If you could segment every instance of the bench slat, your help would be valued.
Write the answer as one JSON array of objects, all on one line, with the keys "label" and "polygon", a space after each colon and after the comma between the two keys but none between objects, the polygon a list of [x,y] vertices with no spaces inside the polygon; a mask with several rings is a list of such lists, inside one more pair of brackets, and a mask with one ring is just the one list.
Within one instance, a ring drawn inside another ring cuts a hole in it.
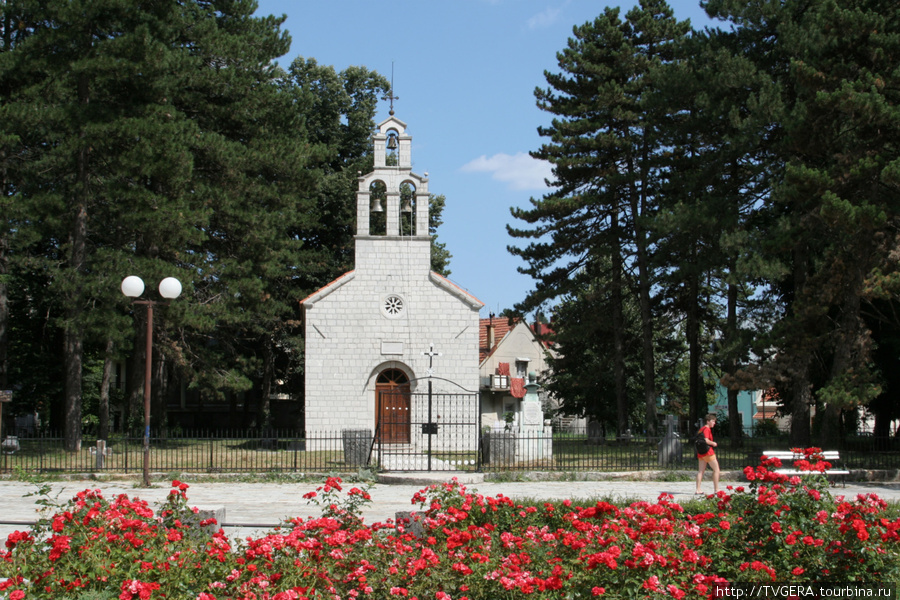
[{"label": "bench slat", "polygon": [[[805,457],[805,455],[798,453],[793,453],[789,451],[763,451],[762,454],[770,458],[775,458],[793,460],[801,459]],[[839,460],[839,451],[826,451],[821,453],[820,454],[827,460]]]},{"label": "bench slat", "polygon": [[[846,476],[850,474],[850,470],[840,469],[828,469],[824,471],[802,471],[798,469],[787,468],[775,469],[777,474],[803,476],[819,474],[828,475],[837,475]],[[776,458],[783,461],[792,461],[805,460],[806,456],[801,453],[795,453],[790,451],[777,450],[773,451],[763,451],[762,455],[771,458]],[[825,461],[833,462],[840,460],[839,451],[824,451],[819,453]]]},{"label": "bench slat", "polygon": [[822,474],[829,475],[848,475],[851,473],[847,470],[834,470],[830,469],[822,472],[818,471],[805,471],[790,469],[779,469],[774,472],[781,474],[785,474],[806,475]]}]

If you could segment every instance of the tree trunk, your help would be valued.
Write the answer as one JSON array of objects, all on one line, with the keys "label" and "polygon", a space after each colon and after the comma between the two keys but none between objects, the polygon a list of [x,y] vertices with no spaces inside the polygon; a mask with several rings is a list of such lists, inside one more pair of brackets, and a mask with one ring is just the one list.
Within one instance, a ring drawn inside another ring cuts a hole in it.
[{"label": "tree trunk", "polygon": [[80,451],[82,438],[81,422],[82,396],[81,392],[83,348],[82,337],[73,313],[77,315],[77,311],[69,310],[69,317],[70,322],[64,333],[64,355],[65,389],[64,427],[65,449],[70,452]]},{"label": "tree trunk", "polygon": [[[737,314],[738,286],[729,282],[727,294],[727,308],[725,340],[727,348],[727,356],[725,369],[727,374],[733,377],[737,371],[738,366],[735,354],[738,342],[737,337]],[[739,390],[728,388],[727,397],[729,421],[729,432],[732,447],[736,448],[741,445],[743,434],[743,424],[740,419],[738,403]]]},{"label": "tree trunk", "polygon": [[275,342],[267,337],[263,341],[263,378],[261,384],[260,397],[258,407],[258,422],[262,431],[267,432],[271,430],[272,426],[271,396],[274,373],[274,353],[271,345]]},{"label": "tree trunk", "polygon": [[647,247],[646,233],[640,223],[641,215],[641,203],[636,190],[632,190],[631,197],[632,226],[634,230],[635,249],[638,268],[638,283],[640,314],[641,314],[643,370],[643,391],[645,407],[646,427],[647,436],[656,436],[656,412],[655,363],[653,341],[654,329],[651,298],[650,268]]},{"label": "tree trunk", "polygon": [[112,356],[114,345],[113,341],[109,339],[106,344],[99,400],[99,427],[98,438],[104,440],[109,440],[109,412],[110,384],[114,362]]},{"label": "tree trunk", "polygon": [[[77,154],[76,163],[76,181],[73,193],[73,220],[69,235],[69,253],[68,276],[75,279],[75,285],[66,301],[66,323],[64,335],[64,370],[65,374],[64,393],[65,398],[64,417],[65,446],[68,451],[79,451],[81,446],[82,375],[83,348],[81,282],[86,265],[88,212],[87,207],[90,186],[89,177],[89,143],[81,132],[81,147]],[[83,75],[78,78],[77,87],[78,102],[86,109],[90,101],[90,90],[88,78]]]},{"label": "tree trunk", "polygon": [[231,429],[248,429],[255,425],[252,421],[252,415],[248,413],[249,402],[249,398],[244,398],[243,406],[240,412],[238,411],[237,392],[231,391],[227,392],[229,404],[229,424]]},{"label": "tree trunk", "polygon": [[640,302],[640,309],[642,320],[643,383],[646,418],[647,436],[656,436],[656,404],[657,400],[655,385],[655,361],[653,343],[653,337],[654,331],[649,280],[649,270],[645,251],[640,249],[638,255]]},{"label": "tree trunk", "polygon": [[[81,321],[82,316],[80,282],[76,280],[76,286],[67,299],[66,322],[64,340],[65,405],[64,409],[65,419],[64,427],[65,447],[70,452],[79,451],[81,447],[82,373],[83,351],[83,337]],[[80,189],[74,213],[74,220],[69,238],[70,248],[69,268],[70,276],[80,280],[85,266],[87,225],[87,211],[85,197],[87,193],[87,149],[80,152],[78,162]]]},{"label": "tree trunk", "polygon": [[[69,299],[66,312],[67,322],[64,333],[64,367],[65,381],[64,385],[65,405],[64,412],[65,416],[64,433],[66,450],[71,452],[81,450],[82,374],[83,348],[83,336],[80,322],[82,313],[79,300],[80,294],[77,287]],[[86,212],[83,202],[76,209],[75,220],[70,239],[71,248],[70,269],[74,276],[80,278],[84,263],[87,220]]]},{"label": "tree trunk", "polygon": [[808,362],[793,376],[793,397],[791,403],[791,421],[790,442],[793,447],[806,447],[810,445],[811,436],[810,419],[810,408],[812,400],[811,385],[809,377],[809,364]]},{"label": "tree trunk", "polygon": [[[641,221],[646,215],[647,191],[649,184],[650,163],[648,134],[645,129],[641,143],[641,152],[639,170],[640,189],[632,189],[631,198],[635,247],[638,270],[639,299],[642,327],[643,383],[646,423],[646,433],[649,438],[657,435],[656,413],[657,395],[655,383],[654,326],[651,292],[651,271],[647,234]],[[637,171],[632,166],[632,174]]]},{"label": "tree trunk", "polygon": [[708,411],[708,404],[703,393],[700,367],[701,363],[700,359],[701,351],[699,340],[700,329],[699,304],[699,279],[696,266],[696,244],[691,247],[692,258],[687,275],[688,290],[687,297],[687,311],[686,333],[689,355],[689,366],[688,379],[689,383],[690,417],[692,425],[698,423]]},{"label": "tree trunk", "polygon": [[889,437],[891,433],[890,427],[892,419],[889,417],[884,415],[882,411],[880,411],[875,413],[875,420],[873,430],[873,436],[877,439],[885,439]]},{"label": "tree trunk", "polygon": [[[9,326],[9,314],[7,276],[9,272],[9,233],[10,215],[4,211],[2,215],[2,232],[0,232],[0,389],[5,390],[9,388],[8,384]],[[7,155],[5,151],[0,150],[0,192],[3,196],[4,207],[7,206],[7,199],[11,197],[11,193],[7,170]],[[5,11],[2,24],[3,48],[8,51],[11,47],[12,34],[11,11]]]},{"label": "tree trunk", "polygon": [[[612,251],[612,287],[611,292],[614,350],[613,362],[617,415],[617,437],[623,436],[628,428],[628,415],[629,409],[626,385],[625,356],[625,339],[626,335],[623,311],[623,302],[622,283],[624,267],[620,247],[620,242],[615,242]],[[613,212],[611,220],[611,228],[614,240],[620,240],[618,207]]]},{"label": "tree trunk", "polygon": [[[841,313],[838,328],[834,335],[834,351],[830,377],[831,381],[838,380],[855,368],[860,371],[866,366],[858,363],[864,358],[853,359],[864,351],[858,348],[864,335],[862,321],[860,315],[860,293],[863,283],[862,269],[858,266],[848,267],[849,272],[844,273],[848,280],[844,286]],[[826,405],[822,421],[819,444],[823,447],[833,447],[842,440],[841,412],[852,405],[832,402]]]},{"label": "tree trunk", "polygon": [[9,272],[8,265],[8,241],[5,230],[3,234],[0,238],[0,389],[4,390],[8,389],[8,348],[9,340],[8,329],[9,317],[8,288],[6,282],[6,277]]},{"label": "tree trunk", "polygon": [[123,421],[125,430],[130,434],[139,431],[143,432],[143,393],[146,365],[146,310],[142,307],[134,309],[135,334],[132,353],[129,362],[127,373],[127,399],[125,403],[125,412]]},{"label": "tree trunk", "polygon": [[[791,403],[791,425],[790,442],[794,447],[809,446],[811,441],[810,412],[813,400],[811,376],[810,372],[813,359],[813,351],[803,338],[807,335],[798,316],[797,304],[804,295],[808,269],[808,258],[806,248],[802,241],[792,249],[794,289],[794,304],[791,308],[792,317],[797,335],[800,339],[795,341],[795,347],[792,361],[796,366],[792,374],[793,397]],[[794,220],[799,218],[794,214]]]}]

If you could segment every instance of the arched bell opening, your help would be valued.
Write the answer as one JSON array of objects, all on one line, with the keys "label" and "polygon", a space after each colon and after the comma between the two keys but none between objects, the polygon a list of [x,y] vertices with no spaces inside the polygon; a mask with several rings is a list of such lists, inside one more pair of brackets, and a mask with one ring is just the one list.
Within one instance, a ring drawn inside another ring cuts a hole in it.
[{"label": "arched bell opening", "polygon": [[399,134],[397,130],[393,129],[388,129],[385,141],[385,166],[399,166]]},{"label": "arched bell opening", "polygon": [[400,212],[399,219],[401,235],[408,236],[413,236],[417,234],[416,227],[416,186],[410,181],[404,181],[400,186]]},{"label": "arched bell opening", "polygon": [[385,210],[387,198],[387,188],[385,183],[381,180],[377,180],[372,182],[369,189],[370,206],[369,215],[369,235],[374,235],[385,236],[387,233],[387,222]]}]

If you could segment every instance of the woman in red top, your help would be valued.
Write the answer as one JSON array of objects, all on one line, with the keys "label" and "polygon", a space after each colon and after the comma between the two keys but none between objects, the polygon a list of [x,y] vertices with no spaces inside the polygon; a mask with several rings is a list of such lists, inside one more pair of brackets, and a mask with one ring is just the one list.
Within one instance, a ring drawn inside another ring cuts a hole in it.
[{"label": "woman in red top", "polygon": [[701,434],[705,437],[709,448],[707,452],[702,454],[696,454],[700,465],[696,479],[696,494],[702,494],[701,486],[703,475],[708,464],[711,467],[713,475],[714,493],[719,492],[719,483],[720,471],[717,459],[713,449],[717,444],[713,439],[712,430],[716,422],[716,414],[708,414],[705,419],[705,425],[699,430],[698,435]]}]

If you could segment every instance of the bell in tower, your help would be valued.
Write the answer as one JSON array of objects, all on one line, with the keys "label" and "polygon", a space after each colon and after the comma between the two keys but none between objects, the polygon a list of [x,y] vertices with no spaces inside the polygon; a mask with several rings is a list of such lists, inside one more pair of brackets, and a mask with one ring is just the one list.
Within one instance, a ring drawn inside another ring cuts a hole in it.
[{"label": "bell in tower", "polygon": [[372,137],[374,156],[374,168],[372,172],[359,178],[357,197],[357,238],[363,237],[390,240],[395,237],[421,239],[426,251],[430,252],[430,237],[428,233],[428,179],[411,171],[411,137],[406,131],[407,125],[393,115],[378,125]]}]

